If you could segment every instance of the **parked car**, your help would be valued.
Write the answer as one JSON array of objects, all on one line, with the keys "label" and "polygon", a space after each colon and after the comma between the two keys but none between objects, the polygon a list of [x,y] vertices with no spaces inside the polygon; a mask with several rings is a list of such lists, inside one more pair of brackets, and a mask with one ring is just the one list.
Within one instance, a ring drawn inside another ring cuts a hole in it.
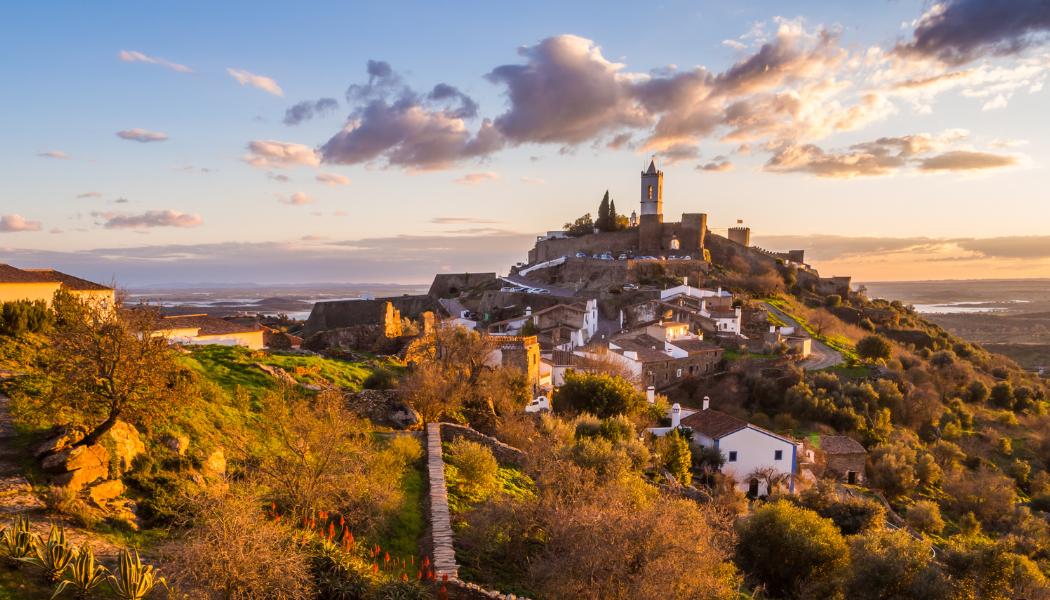
[{"label": "parked car", "polygon": [[687,256],[682,257],[682,260],[692,260],[692,257],[687,255]]},{"label": "parked car", "polygon": [[591,258],[598,259],[600,258],[599,254],[594,254]]},{"label": "parked car", "polygon": [[561,259],[566,259],[570,257],[570,255],[566,254],[567,255],[562,255]]},{"label": "parked car", "polygon": [[514,286],[506,286],[501,288],[500,292],[515,292],[520,291],[521,288]]},{"label": "parked car", "polygon": [[534,293],[539,294],[549,294],[551,293],[549,289],[534,289]]},{"label": "parked car", "polygon": [[627,283],[622,286],[623,291],[630,291],[637,290],[638,288],[639,287],[633,284]]},{"label": "parked car", "polygon": [[606,260],[613,260],[613,256],[609,253],[605,253],[601,255],[601,259]]},{"label": "parked car", "polygon": [[583,253],[577,253],[576,256],[576,258],[587,258],[587,255]]},{"label": "parked car", "polygon": [[618,260],[625,260],[627,259],[627,255],[625,254],[621,254],[618,258]]}]

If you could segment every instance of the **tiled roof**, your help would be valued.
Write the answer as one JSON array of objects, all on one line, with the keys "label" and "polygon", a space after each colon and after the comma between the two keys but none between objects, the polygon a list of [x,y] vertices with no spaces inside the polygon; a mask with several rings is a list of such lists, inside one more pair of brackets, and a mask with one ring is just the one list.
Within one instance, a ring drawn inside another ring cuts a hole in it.
[{"label": "tiled roof", "polygon": [[820,438],[820,449],[828,454],[866,454],[864,447],[854,439],[844,436],[828,436],[822,435]]},{"label": "tiled roof", "polygon": [[112,288],[86,280],[51,269],[27,269],[24,271],[36,274],[46,280],[61,283],[63,289],[78,291],[112,291]]},{"label": "tiled roof", "polygon": [[53,281],[35,272],[19,269],[6,264],[0,264],[0,283],[48,283]]},{"label": "tiled roof", "polygon": [[612,343],[620,347],[622,350],[611,350],[621,354],[626,351],[632,351],[637,352],[638,357],[643,363],[648,362],[658,362],[672,360],[670,356],[661,350],[656,350],[652,347],[663,348],[663,342],[658,341],[648,336],[640,336],[633,338],[625,338],[614,340]]},{"label": "tiled roof", "polygon": [[563,350],[555,349],[552,351],[551,364],[558,366],[582,366],[585,362],[584,358],[573,353]]},{"label": "tiled roof", "polygon": [[255,330],[220,318],[201,314],[202,315],[193,315],[166,317],[158,323],[158,329],[164,330],[199,328],[198,335],[218,335],[250,332]]},{"label": "tiled roof", "polygon": [[681,424],[712,439],[716,440],[747,427],[747,422],[712,409],[698,411],[682,419]]},{"label": "tiled roof", "polygon": [[710,352],[719,350],[719,346],[699,340],[673,340],[669,343],[691,354],[701,352]]}]

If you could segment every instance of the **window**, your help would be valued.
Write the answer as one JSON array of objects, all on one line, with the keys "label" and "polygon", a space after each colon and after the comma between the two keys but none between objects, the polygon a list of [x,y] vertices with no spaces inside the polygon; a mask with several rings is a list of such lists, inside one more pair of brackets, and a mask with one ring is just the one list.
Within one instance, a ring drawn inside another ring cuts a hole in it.
[{"label": "window", "polygon": [[677,369],[677,376],[679,379],[682,375],[682,369]]},{"label": "window", "polygon": [[783,456],[783,451],[781,450],[776,450],[774,453],[774,460],[782,460]]},{"label": "window", "polygon": [[737,452],[735,451],[730,451],[728,461],[731,462],[736,462],[737,460]]},{"label": "window", "polygon": [[647,190],[648,199],[652,200],[652,186],[650,185]]}]

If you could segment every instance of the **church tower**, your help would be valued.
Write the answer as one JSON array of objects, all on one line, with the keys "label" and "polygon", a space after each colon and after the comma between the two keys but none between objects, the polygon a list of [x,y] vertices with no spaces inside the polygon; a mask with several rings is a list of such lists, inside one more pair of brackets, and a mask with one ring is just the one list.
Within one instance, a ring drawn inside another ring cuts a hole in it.
[{"label": "church tower", "polygon": [[641,174],[641,215],[662,215],[662,186],[664,173],[656,169],[655,160],[653,160],[646,171]]}]

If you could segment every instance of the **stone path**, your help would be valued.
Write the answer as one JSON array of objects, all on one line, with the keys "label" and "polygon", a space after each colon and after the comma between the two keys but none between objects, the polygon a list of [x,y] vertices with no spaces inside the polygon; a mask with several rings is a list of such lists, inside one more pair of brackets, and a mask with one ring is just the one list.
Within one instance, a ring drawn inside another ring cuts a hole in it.
[{"label": "stone path", "polygon": [[455,579],[458,574],[458,565],[456,564],[453,546],[452,532],[441,444],[440,425],[436,423],[428,423],[427,430],[428,469],[430,485],[431,514],[433,537],[433,559],[434,571],[439,580],[443,574]]}]

